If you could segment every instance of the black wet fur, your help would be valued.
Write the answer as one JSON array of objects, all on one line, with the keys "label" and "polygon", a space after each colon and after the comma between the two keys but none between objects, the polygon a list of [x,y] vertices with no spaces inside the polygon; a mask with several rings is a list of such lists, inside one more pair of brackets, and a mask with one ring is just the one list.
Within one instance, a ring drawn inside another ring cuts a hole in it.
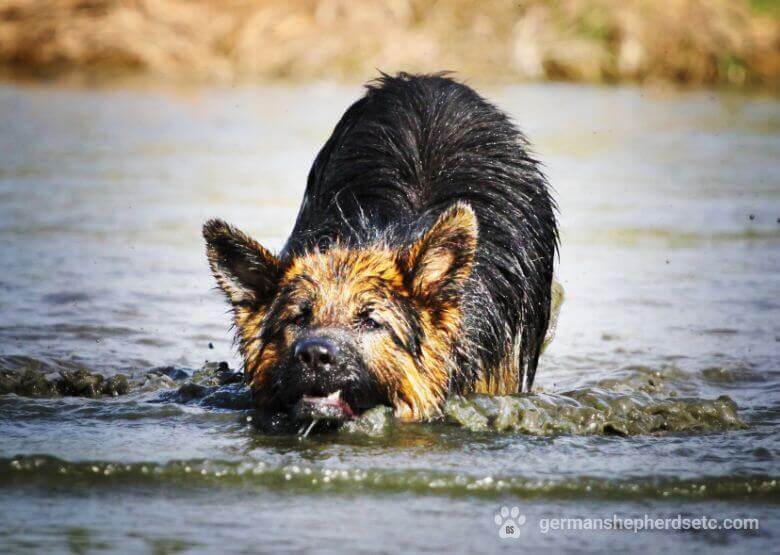
[{"label": "black wet fur", "polygon": [[458,201],[469,203],[478,217],[479,235],[475,266],[461,302],[464,311],[463,334],[456,356],[459,373],[451,378],[451,391],[462,391],[480,377],[480,370],[497,367],[517,333],[522,335],[519,366],[527,375],[526,389],[532,385],[549,317],[554,259],[558,245],[556,206],[539,162],[528,152],[528,141],[505,114],[468,87],[444,75],[401,75],[384,75],[367,86],[367,94],[348,109],[315,160],[308,178],[306,194],[293,231],[281,255],[284,260],[313,248],[326,248],[331,240],[361,246],[380,240],[401,248],[409,245],[446,209]]}]

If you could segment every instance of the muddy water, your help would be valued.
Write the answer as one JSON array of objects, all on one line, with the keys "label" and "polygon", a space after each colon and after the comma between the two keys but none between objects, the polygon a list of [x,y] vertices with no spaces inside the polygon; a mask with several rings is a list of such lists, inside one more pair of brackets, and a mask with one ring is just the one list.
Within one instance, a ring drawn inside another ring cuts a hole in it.
[{"label": "muddy water", "polygon": [[[705,92],[658,95],[639,90],[536,85],[487,91],[530,134],[558,192],[563,244],[558,275],[567,292],[556,338],[541,361],[535,395],[518,398],[452,399],[444,422],[401,426],[380,409],[338,433],[313,433],[306,438],[263,434],[251,423],[244,390],[207,361],[241,367],[231,348],[226,310],[208,274],[198,228],[205,218],[223,216],[277,249],[292,226],[309,163],[357,89],[318,85],[187,92],[126,90],[93,92],[3,86],[0,93],[0,386],[11,392],[0,396],[0,552],[91,552],[110,550],[167,552],[336,550],[505,551],[527,548],[728,551],[773,550],[780,535],[780,352],[780,105],[772,99],[735,97]],[[613,514],[630,517],[758,518],[759,531],[542,531],[541,522],[553,518],[612,518]],[[81,369],[108,379],[124,374],[129,392],[113,397],[111,388],[55,384]],[[526,519],[518,539],[500,539],[494,515],[515,505]],[[30,388],[33,374],[52,388]]]}]

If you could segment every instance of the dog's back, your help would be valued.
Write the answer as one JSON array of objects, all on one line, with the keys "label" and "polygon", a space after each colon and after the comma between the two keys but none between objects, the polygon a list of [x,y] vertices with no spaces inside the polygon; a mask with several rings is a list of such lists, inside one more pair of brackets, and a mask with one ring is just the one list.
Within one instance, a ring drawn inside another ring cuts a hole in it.
[{"label": "dog's back", "polygon": [[384,76],[369,86],[367,94],[348,109],[316,159],[310,173],[305,196],[293,231],[281,257],[293,257],[313,248],[325,249],[331,241],[359,245],[382,239],[402,248],[411,243],[447,208],[458,202],[468,203],[477,215],[479,230],[476,263],[463,298],[462,340],[457,343],[457,371],[451,380],[451,390],[508,393],[530,390],[548,323],[554,258],[557,246],[557,228],[554,203],[538,163],[526,150],[527,140],[505,115],[468,87],[441,75],[421,76]]}]

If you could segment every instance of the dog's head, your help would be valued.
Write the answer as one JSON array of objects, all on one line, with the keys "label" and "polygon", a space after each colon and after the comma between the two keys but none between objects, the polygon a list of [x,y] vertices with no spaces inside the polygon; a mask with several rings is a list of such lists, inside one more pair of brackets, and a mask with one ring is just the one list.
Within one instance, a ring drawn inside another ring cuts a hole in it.
[{"label": "dog's head", "polygon": [[303,399],[326,399],[350,415],[381,404],[393,407],[397,416],[408,419],[422,419],[435,415],[446,393],[451,372],[452,352],[460,330],[462,292],[472,270],[477,242],[477,221],[473,211],[467,204],[457,204],[442,214],[431,226],[404,248],[391,248],[381,241],[366,247],[345,246],[337,241],[324,250],[315,247],[301,255],[282,260],[240,231],[219,220],[210,220],[204,227],[208,259],[215,277],[233,307],[238,342],[248,378],[259,407],[288,412]]}]

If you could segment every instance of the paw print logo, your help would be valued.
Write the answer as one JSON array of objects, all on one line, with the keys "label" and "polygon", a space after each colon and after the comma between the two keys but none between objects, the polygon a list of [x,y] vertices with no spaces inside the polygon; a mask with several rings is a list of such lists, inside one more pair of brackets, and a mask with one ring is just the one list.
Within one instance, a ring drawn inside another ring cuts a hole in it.
[{"label": "paw print logo", "polygon": [[515,506],[510,509],[505,506],[501,508],[499,513],[495,514],[494,519],[495,524],[499,527],[499,537],[502,539],[513,538],[515,539],[520,537],[520,527],[524,525],[526,521],[525,515],[521,514],[519,508]]}]

